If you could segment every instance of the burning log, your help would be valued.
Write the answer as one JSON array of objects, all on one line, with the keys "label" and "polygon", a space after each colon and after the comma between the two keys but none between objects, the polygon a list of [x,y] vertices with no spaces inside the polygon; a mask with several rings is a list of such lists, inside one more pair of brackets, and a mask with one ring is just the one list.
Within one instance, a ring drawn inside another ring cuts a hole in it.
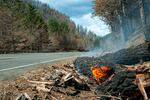
[{"label": "burning log", "polygon": [[104,61],[99,58],[93,57],[81,57],[77,58],[74,62],[75,68],[81,75],[85,75],[89,77],[92,77],[92,74],[90,68],[91,70],[91,67],[96,65],[100,67],[101,66],[108,66],[112,68],[112,70],[120,71],[122,69],[121,66],[113,64],[114,63],[111,63]]},{"label": "burning log", "polygon": [[135,93],[138,93],[139,91],[138,86],[134,84],[134,82],[136,78],[136,72],[132,71],[122,71],[118,73],[116,73],[116,75],[111,79],[113,80],[107,81],[98,86],[97,89],[98,92],[101,92],[105,94],[109,93],[110,94],[113,96],[119,96],[123,98],[128,97],[133,97]]},{"label": "burning log", "polygon": [[130,68],[126,70],[124,70],[120,72],[115,74],[113,78],[109,81],[104,82],[100,85],[98,86],[97,91],[100,92],[105,93],[105,94],[109,93],[113,96],[119,96],[123,98],[128,98],[137,99],[142,98],[142,94],[144,98],[144,100],[146,100],[148,99],[148,97],[147,93],[150,93],[149,89],[150,87],[150,75],[149,70],[145,70],[145,69],[149,69],[149,66],[144,66],[146,68],[143,68],[143,66],[137,67],[135,65],[134,68]]}]

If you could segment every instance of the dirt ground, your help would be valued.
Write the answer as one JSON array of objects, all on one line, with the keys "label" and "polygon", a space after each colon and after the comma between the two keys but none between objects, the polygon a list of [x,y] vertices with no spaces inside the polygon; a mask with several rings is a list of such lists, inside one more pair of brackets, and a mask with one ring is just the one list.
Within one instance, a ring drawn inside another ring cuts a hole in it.
[{"label": "dirt ground", "polygon": [[[24,74],[17,76],[15,80],[0,81],[0,100],[17,100],[15,99],[25,93],[33,100],[93,100],[97,98],[93,97],[94,96],[96,95],[90,90],[79,90],[73,88],[75,87],[70,87],[72,86],[66,88],[59,86],[61,87],[53,86],[47,86],[49,87],[47,88],[52,90],[49,92],[37,91],[34,86],[30,83],[29,84],[28,80],[37,81],[41,81],[43,76],[50,75],[52,74],[54,70],[59,69],[60,69],[66,65],[72,65],[73,59],[68,59],[70,60],[65,60],[58,62],[54,64],[48,65],[44,65],[39,68],[35,70],[30,71]],[[25,100],[20,98],[19,98],[18,100]]]},{"label": "dirt ground", "polygon": [[[110,98],[109,96],[115,100],[123,100],[118,97],[113,97],[112,95],[114,92],[111,95],[104,95],[107,88],[110,90],[114,91],[120,87],[120,91],[124,91],[124,88],[122,88],[122,85],[126,85],[127,87],[131,87],[131,93],[132,89],[131,84],[135,84],[132,82],[128,82],[128,78],[134,78],[130,80],[132,81],[135,80],[135,76],[131,77],[131,75],[135,75],[135,73],[131,73],[127,71],[123,70],[121,71],[123,72],[117,72],[115,76],[113,77],[111,81],[107,82],[105,82],[99,86],[98,90],[103,92],[95,92],[97,86],[87,84],[88,81],[86,79],[87,77],[80,75],[79,79],[81,79],[82,84],[77,84],[81,82],[78,80],[72,80],[75,78],[65,82],[61,79],[67,76],[67,77],[71,74],[67,73],[74,73],[73,74],[76,78],[77,74],[77,73],[75,69],[74,70],[74,65],[73,63],[74,59],[69,59],[57,62],[53,64],[46,64],[41,66],[35,70],[30,71],[21,75],[19,75],[14,79],[12,80],[0,81],[0,100],[104,100],[99,97],[102,97],[107,96],[105,97]],[[146,62],[142,65],[138,64],[136,65],[128,66],[124,65],[128,70],[132,72],[133,69],[137,68],[139,70],[135,70],[138,72],[147,73],[149,74],[150,70],[150,62]],[[44,91],[43,88],[43,84],[32,84],[35,82],[51,82],[52,79],[57,80],[53,85],[48,84],[44,85]],[[58,72],[60,71],[63,72],[68,72],[66,73],[68,74],[64,76]],[[141,98],[142,96],[139,90],[137,90],[140,95]],[[123,79],[125,81],[120,83],[119,82]],[[146,79],[150,79],[149,75]],[[147,92],[149,96],[149,89]],[[113,84],[119,84],[118,86]],[[135,89],[138,89],[137,85]],[[127,78],[123,75],[128,76]],[[125,77],[124,78],[122,78],[119,76]],[[107,86],[111,86],[111,88],[110,88]],[[33,83],[30,81],[34,81]],[[116,92],[119,93],[121,92]],[[130,99],[133,100],[135,99]]]}]

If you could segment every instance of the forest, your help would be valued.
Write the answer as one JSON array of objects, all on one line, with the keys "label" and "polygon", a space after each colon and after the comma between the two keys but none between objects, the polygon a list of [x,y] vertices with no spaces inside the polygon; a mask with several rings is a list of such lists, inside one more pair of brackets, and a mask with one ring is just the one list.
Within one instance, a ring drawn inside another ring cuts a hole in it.
[{"label": "forest", "polygon": [[150,41],[150,34],[149,36],[150,30],[150,0],[94,0],[93,4],[93,8],[94,12],[93,12],[95,16],[98,16],[110,26],[110,29],[112,34],[106,37],[105,38],[102,44],[103,44],[102,48],[109,50],[107,51],[112,51],[112,50],[116,51],[124,48],[128,48],[130,47],[137,46],[146,42]]},{"label": "forest", "polygon": [[96,47],[98,48],[100,45],[100,41],[101,37],[95,35],[93,32],[89,31],[85,28],[83,26],[77,25],[66,15],[52,8],[47,4],[44,4],[38,1],[30,0],[1,0],[0,3],[0,53],[7,53],[28,52],[46,52],[67,51],[86,51]]}]

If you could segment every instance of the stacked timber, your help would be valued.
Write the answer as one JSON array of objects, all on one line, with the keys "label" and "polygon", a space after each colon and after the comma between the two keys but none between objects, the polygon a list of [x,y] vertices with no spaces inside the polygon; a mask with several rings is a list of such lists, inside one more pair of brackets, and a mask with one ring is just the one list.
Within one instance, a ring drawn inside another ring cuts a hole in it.
[{"label": "stacked timber", "polygon": [[139,45],[135,47],[132,47],[125,49],[120,50],[114,53],[110,53],[105,55],[101,57],[99,57],[107,61],[119,64],[123,64],[127,65],[134,64],[138,63],[142,61],[149,61],[150,59],[150,42],[146,42],[146,43]]}]

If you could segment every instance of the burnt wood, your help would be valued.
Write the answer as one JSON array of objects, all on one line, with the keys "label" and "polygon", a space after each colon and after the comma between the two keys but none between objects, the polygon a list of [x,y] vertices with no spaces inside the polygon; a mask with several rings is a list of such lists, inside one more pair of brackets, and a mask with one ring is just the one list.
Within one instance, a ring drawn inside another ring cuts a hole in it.
[{"label": "burnt wood", "polygon": [[114,53],[110,53],[105,55],[99,58],[105,59],[103,60],[115,63],[120,64],[130,65],[140,63],[142,61],[150,61],[150,42],[146,42],[146,43],[139,45],[135,47],[132,47],[125,49],[120,50]]}]

